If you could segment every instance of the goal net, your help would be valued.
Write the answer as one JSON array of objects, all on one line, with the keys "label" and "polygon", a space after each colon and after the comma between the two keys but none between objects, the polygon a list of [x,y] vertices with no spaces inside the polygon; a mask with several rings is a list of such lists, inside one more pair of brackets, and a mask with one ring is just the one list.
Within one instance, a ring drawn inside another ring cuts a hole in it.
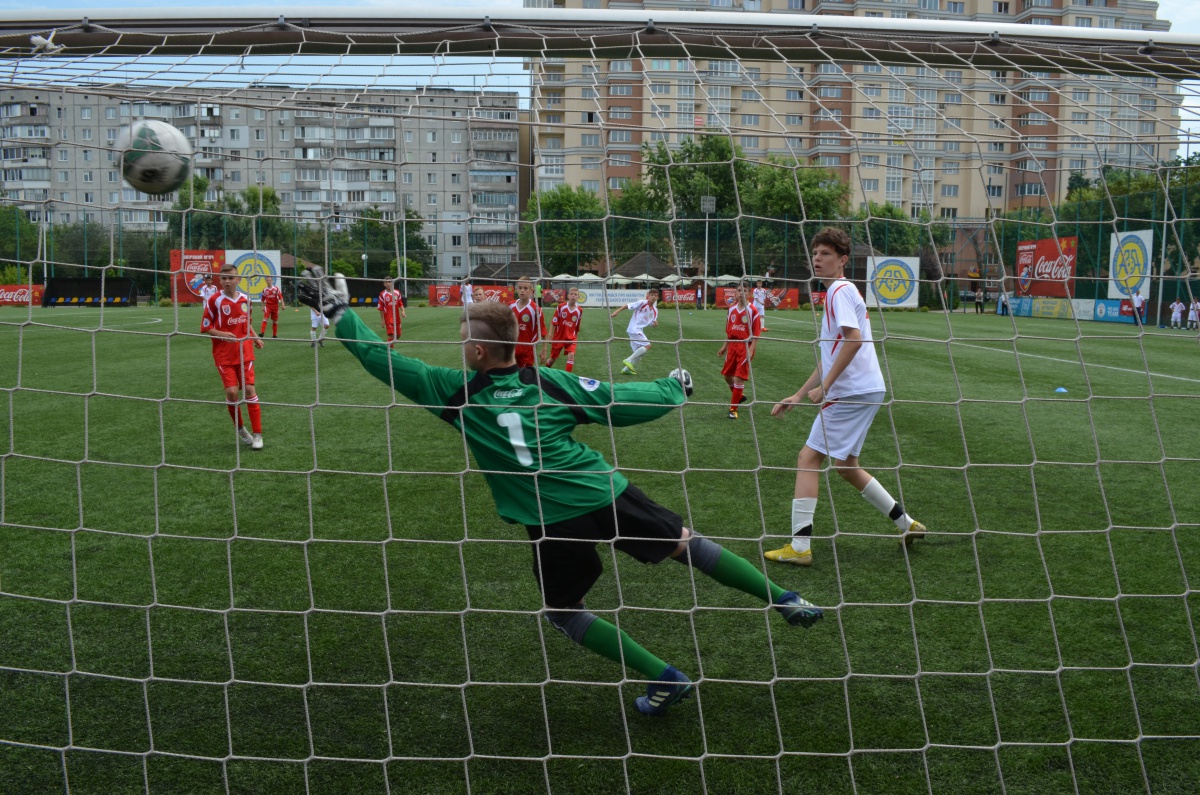
[{"label": "goal net", "polygon": [[[0,790],[18,792],[1193,792],[1200,771],[1200,686],[1195,614],[1200,563],[1197,330],[1200,293],[1200,175],[1192,149],[1200,42],[1167,33],[775,14],[564,10],[547,6],[493,16],[207,14],[70,20],[29,12],[0,24],[0,667]],[[574,288],[585,311],[572,365],[585,384],[655,379],[684,366],[697,385],[686,405],[649,425],[581,425],[574,434],[693,528],[826,610],[813,629],[790,628],[759,601],[671,563],[647,567],[601,543],[604,570],[586,606],[695,681],[694,696],[652,720],[633,708],[647,677],[575,645],[547,624],[523,529],[503,522],[462,432],[371,377],[295,299],[296,278],[314,264],[351,276],[351,308],[383,337],[377,296],[392,279],[408,301],[397,352],[441,367],[462,367],[458,307],[469,284],[483,300],[513,300],[518,278],[535,280],[547,318]],[[834,469],[821,470],[809,567],[763,560],[789,541],[796,458],[819,406],[771,416],[816,367],[826,285],[813,277],[812,239],[829,226],[851,235],[846,274],[864,296],[887,392],[860,462],[930,532],[912,547]],[[234,263],[266,344],[256,357],[264,449],[238,443],[200,326],[202,275]],[[168,195],[145,195],[122,181],[118,134],[143,118],[174,124],[192,143],[190,180]],[[717,357],[740,285],[766,309],[742,404]],[[649,352],[632,357],[625,312],[653,286],[661,295]],[[284,289],[280,318],[268,325],[257,302],[272,279]]]}]

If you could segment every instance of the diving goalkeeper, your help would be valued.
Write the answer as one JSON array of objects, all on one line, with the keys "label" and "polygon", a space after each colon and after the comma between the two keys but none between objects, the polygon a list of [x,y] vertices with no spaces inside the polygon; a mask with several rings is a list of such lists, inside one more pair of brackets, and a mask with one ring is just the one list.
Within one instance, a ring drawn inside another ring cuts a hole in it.
[{"label": "diving goalkeeper", "polygon": [[648,498],[597,452],[571,437],[575,426],[592,422],[622,427],[657,419],[683,403],[691,389],[690,376],[616,385],[549,369],[519,368],[515,365],[516,318],[507,305],[491,302],[473,303],[464,309],[460,331],[466,371],[433,366],[389,350],[348,306],[348,294],[342,277],[326,278],[319,267],[305,272],[298,289],[298,300],[323,313],[335,326],[336,335],[369,373],[429,410],[463,434],[492,492],[499,515],[507,522],[524,525],[532,544],[534,574],[543,595],[545,619],[575,642],[650,679],[647,694],[636,699],[636,708],[645,715],[659,715],[692,692],[691,679],[635,642],[627,633],[585,609],[584,598],[603,570],[596,543],[606,543],[644,563],[658,563],[668,558],[691,566],[727,586],[767,601],[791,624],[809,628],[823,617],[822,610],[768,580],[756,566],[683,526],[682,518]]}]

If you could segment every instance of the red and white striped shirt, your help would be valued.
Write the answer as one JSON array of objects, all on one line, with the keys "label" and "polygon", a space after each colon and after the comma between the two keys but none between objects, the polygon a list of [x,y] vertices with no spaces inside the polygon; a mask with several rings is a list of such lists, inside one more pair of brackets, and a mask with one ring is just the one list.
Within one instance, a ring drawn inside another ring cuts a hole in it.
[{"label": "red and white striped shirt", "polygon": [[215,330],[229,332],[243,341],[239,344],[225,337],[212,337],[212,352],[215,363],[219,365],[234,366],[254,360],[254,350],[250,334],[251,312],[251,302],[246,294],[239,291],[232,299],[220,291],[206,300],[202,321],[202,331]]},{"label": "red and white striped shirt", "polygon": [[565,302],[558,306],[552,318],[553,340],[573,341],[577,340],[582,317],[582,308],[577,305],[573,310],[570,306]]}]

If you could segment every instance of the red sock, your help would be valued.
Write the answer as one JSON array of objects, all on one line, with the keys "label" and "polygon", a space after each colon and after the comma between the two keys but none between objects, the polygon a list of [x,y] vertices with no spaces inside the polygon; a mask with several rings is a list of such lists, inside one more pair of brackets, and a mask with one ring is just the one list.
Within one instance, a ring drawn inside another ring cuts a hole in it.
[{"label": "red sock", "polygon": [[277,336],[277,330],[278,328],[277,321],[273,321],[272,324],[272,336],[275,337]]},{"label": "red sock", "polygon": [[235,402],[227,402],[227,410],[239,429],[243,427],[243,419],[239,405]]},{"label": "red sock", "polygon": [[267,321],[264,319],[261,324],[259,335],[260,337],[265,335],[266,325],[267,327]]},{"label": "red sock", "polygon": [[256,434],[261,434],[262,430],[261,415],[261,407],[259,404],[257,396],[247,399],[247,408],[251,424],[251,431]]},{"label": "red sock", "polygon": [[730,384],[731,392],[731,411],[735,411],[740,403],[745,385],[739,384]]},{"label": "red sock", "polygon": [[566,372],[573,372],[573,359],[568,358],[566,362],[565,368]]}]

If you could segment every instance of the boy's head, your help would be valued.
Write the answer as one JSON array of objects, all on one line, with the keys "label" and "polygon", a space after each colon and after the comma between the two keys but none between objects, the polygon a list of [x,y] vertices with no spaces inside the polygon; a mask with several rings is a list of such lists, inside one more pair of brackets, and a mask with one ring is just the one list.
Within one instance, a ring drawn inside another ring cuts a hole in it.
[{"label": "boy's head", "polygon": [[518,298],[523,301],[529,301],[533,293],[533,286],[531,281],[525,278],[523,278],[517,281],[516,288]]},{"label": "boy's head", "polygon": [[220,270],[219,277],[222,289],[227,293],[231,294],[236,289],[241,277],[236,267],[230,263],[225,263]]},{"label": "boy's head", "polygon": [[482,371],[513,363],[517,331],[516,317],[511,309],[502,303],[481,301],[469,305],[463,310],[460,333],[463,341],[464,361],[469,369]]},{"label": "boy's head", "polygon": [[205,285],[211,285],[212,281],[212,273],[203,273],[202,279]]},{"label": "boy's head", "polygon": [[475,302],[482,302],[486,300],[486,295],[484,289],[481,287],[473,287],[472,292],[472,297]]},{"label": "boy's head", "polygon": [[659,298],[660,294],[658,289],[652,287],[647,290],[645,301],[652,303],[656,303]]},{"label": "boy's head", "polygon": [[748,299],[749,288],[743,283],[739,283],[736,289],[736,298],[739,303],[745,303]]},{"label": "boy's head", "polygon": [[830,227],[826,227],[813,238],[812,247],[812,262],[814,275],[820,279],[840,278],[848,261],[851,245],[849,235],[843,230]]},{"label": "boy's head", "polygon": [[383,286],[385,290],[391,290],[393,287],[393,283],[390,277],[385,277],[382,281]]},{"label": "boy's head", "polygon": [[578,287],[570,287],[567,292],[567,301],[570,303],[577,303],[580,295]]}]

